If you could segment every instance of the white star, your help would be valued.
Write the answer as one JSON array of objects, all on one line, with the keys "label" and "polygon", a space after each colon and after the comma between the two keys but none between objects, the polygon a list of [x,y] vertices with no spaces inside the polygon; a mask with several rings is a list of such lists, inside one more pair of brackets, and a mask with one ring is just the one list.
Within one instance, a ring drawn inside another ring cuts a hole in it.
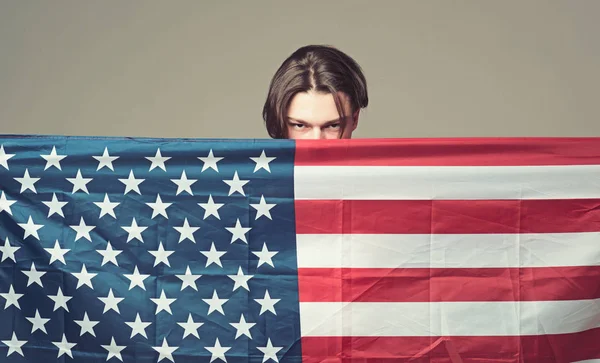
[{"label": "white star", "polygon": [[124,322],[131,328],[131,338],[139,334],[140,335],[147,339],[149,338],[146,334],[146,328],[152,324],[151,322],[147,323],[144,323],[140,317],[140,313],[137,313],[135,317],[135,321]]},{"label": "white star", "polygon": [[46,318],[42,318],[39,313],[38,309],[36,309],[35,316],[33,317],[26,317],[27,320],[32,323],[32,328],[31,333],[32,335],[35,331],[40,330],[46,334],[47,334],[45,324],[51,320],[52,319]]},{"label": "white star", "polygon": [[60,309],[58,308],[62,308],[68,312],[69,312],[68,305],[67,307],[67,302],[72,299],[72,297],[63,295],[61,288],[62,287],[58,287],[58,290],[56,295],[48,295],[48,297],[54,301],[54,307],[53,311]]},{"label": "white star", "polygon": [[201,228],[199,227],[191,227],[188,222],[186,217],[184,220],[182,227],[173,226],[175,227],[172,227],[180,233],[179,243],[180,243],[186,239],[190,240],[194,243],[196,243],[193,233],[194,233]]},{"label": "white star", "polygon": [[178,347],[172,347],[168,346],[166,338],[163,338],[162,346],[157,347],[153,347],[153,349],[157,351],[159,354],[158,362],[162,361],[163,359],[167,359],[171,361],[171,362],[175,362],[172,355],[174,351],[178,349]]},{"label": "white star", "polygon": [[35,183],[39,181],[41,179],[39,178],[32,178],[29,173],[27,168],[26,169],[22,178],[14,178],[15,180],[21,184],[20,193],[22,194],[24,191],[29,190],[37,194],[36,188],[35,187]]},{"label": "white star", "polygon": [[218,338],[216,338],[215,346],[211,347],[205,347],[211,354],[211,359],[210,361],[211,363],[217,359],[224,360],[222,361],[227,362],[225,355],[225,353],[231,349],[231,347],[222,347],[220,343]]},{"label": "white star", "polygon": [[255,209],[256,209],[257,213],[255,219],[256,220],[263,215],[272,220],[271,216],[270,211],[276,204],[269,204],[265,202],[264,196],[261,196],[261,201],[257,204],[251,204],[249,205]]},{"label": "white star", "polygon": [[144,157],[148,160],[151,161],[151,165],[148,171],[152,171],[154,168],[158,167],[164,171],[166,171],[166,169],[165,162],[172,158],[170,157],[163,157],[161,154],[160,148],[158,148],[154,157]]},{"label": "white star", "polygon": [[246,233],[252,229],[251,227],[242,227],[239,220],[238,218],[234,227],[224,227],[231,233],[232,233],[231,243],[233,243],[237,240],[239,239],[247,244],[248,243],[245,234]]},{"label": "white star", "polygon": [[95,250],[103,256],[103,260],[101,266],[103,266],[107,263],[110,262],[114,264],[115,266],[119,266],[116,257],[123,251],[121,250],[113,250],[112,245],[111,247],[110,241],[107,241],[107,246],[105,250]]},{"label": "white star", "polygon": [[16,200],[8,200],[5,195],[5,194],[4,190],[0,195],[0,212],[5,211],[10,215],[12,215],[11,207],[15,202],[16,204]]},{"label": "white star", "polygon": [[118,305],[125,298],[119,298],[115,297],[112,291],[112,288],[110,288],[107,297],[98,297],[104,304],[105,306],[103,312],[103,314],[109,311],[109,310],[113,310],[118,314],[120,314],[120,311]]},{"label": "white star", "polygon": [[18,309],[21,310],[18,300],[25,294],[21,294],[15,293],[14,289],[12,285],[10,285],[8,293],[0,293],[0,296],[4,298],[6,300],[5,303],[5,310],[9,308],[10,306],[14,306]]},{"label": "white star", "polygon": [[28,277],[28,281],[27,286],[28,287],[33,283],[37,283],[40,287],[44,287],[41,281],[41,277],[47,272],[43,271],[37,271],[37,270],[34,263],[32,261],[31,267],[29,271],[23,270],[22,272]]},{"label": "white star", "polygon": [[70,249],[62,249],[59,244],[58,240],[56,240],[53,248],[44,248],[50,255],[50,259],[49,264],[51,264],[55,261],[59,261],[66,265],[64,255],[70,251]]},{"label": "white star", "polygon": [[259,267],[265,263],[273,267],[274,267],[274,265],[272,259],[278,252],[279,251],[269,251],[266,245],[266,243],[263,243],[263,246],[261,251],[255,252],[257,251],[252,251],[252,252],[255,256],[259,257],[259,259],[257,267]]},{"label": "white star", "polygon": [[261,315],[267,311],[270,311],[277,316],[274,305],[280,301],[282,299],[272,299],[267,289],[265,292],[264,298],[260,299],[254,299],[255,301],[261,305],[261,309],[259,315]]},{"label": "white star", "polygon": [[241,180],[239,179],[237,171],[235,171],[234,174],[233,178],[230,180],[223,180],[223,183],[224,182],[230,186],[229,193],[228,191],[228,196],[230,196],[234,193],[237,192],[244,196],[245,196],[244,189],[243,191],[243,186],[249,182],[249,180]]},{"label": "white star", "polygon": [[0,166],[2,166],[9,171],[8,160],[15,156],[15,154],[10,154],[6,153],[3,145],[0,145]]},{"label": "white star", "polygon": [[162,290],[159,298],[151,298],[150,300],[157,305],[155,315],[158,315],[159,312],[163,311],[163,310],[172,315],[172,310],[171,312],[170,304],[171,304],[176,301],[176,298],[167,298],[165,294],[164,290]]},{"label": "white star", "polygon": [[136,179],[133,170],[130,170],[130,171],[129,175],[127,179],[119,178],[118,180],[125,185],[125,189],[124,194],[125,196],[128,192],[133,191],[140,195],[141,195],[141,193],[139,187],[140,184],[146,180],[144,179]]},{"label": "white star", "polygon": [[18,340],[15,332],[13,331],[12,337],[11,340],[3,340],[2,343],[8,346],[7,358],[10,354],[15,353],[19,354],[24,357],[23,351],[22,350],[22,346],[28,342],[26,340],[22,341]]},{"label": "white star", "polygon": [[152,203],[145,203],[154,210],[151,219],[155,218],[159,214],[163,216],[167,219],[168,219],[168,214],[167,216],[166,208],[167,208],[173,204],[174,203],[166,203],[162,202],[160,195],[161,194],[157,194],[156,202]]},{"label": "white star", "polygon": [[124,361],[123,360],[120,352],[126,348],[126,346],[120,346],[116,345],[114,338],[115,337],[111,337],[111,344],[109,345],[101,345],[104,349],[108,351],[108,354],[106,359],[107,361],[114,357],[120,360],[120,361]]},{"label": "white star", "polygon": [[87,226],[83,218],[84,217],[80,217],[80,221],[79,225],[70,225],[70,226],[76,233],[75,241],[77,241],[82,238],[84,238],[91,242],[91,238],[90,233],[95,227],[96,226]]},{"label": "white star", "polygon": [[158,250],[154,251],[148,250],[148,252],[154,256],[155,260],[154,265],[152,266],[156,266],[161,262],[170,267],[170,263],[169,262],[168,257],[176,251],[166,251],[163,247],[162,242],[159,242]]},{"label": "white star", "polygon": [[60,163],[66,156],[67,155],[59,155],[57,154],[55,146],[53,146],[51,153],[46,155],[39,155],[46,160],[46,164],[44,170],[46,170],[51,167],[53,166],[62,171]]},{"label": "white star", "polygon": [[212,242],[211,247],[209,251],[200,251],[207,259],[206,266],[204,267],[207,267],[213,263],[217,264],[221,267],[223,267],[221,262],[220,259],[226,252],[227,251],[217,251],[215,247],[214,242]]},{"label": "white star", "polygon": [[22,247],[18,246],[14,247],[10,244],[10,242],[7,236],[5,240],[4,246],[0,246],[0,251],[2,254],[2,258],[1,256],[0,262],[2,262],[8,258],[9,258],[15,262],[16,262],[15,253],[17,251]]},{"label": "white star", "polygon": [[97,171],[105,167],[109,168],[110,170],[114,171],[113,167],[112,162],[118,159],[120,157],[116,156],[110,156],[107,148],[105,147],[104,151],[102,156],[93,156],[99,163],[97,169]]},{"label": "white star", "polygon": [[271,342],[270,338],[269,338],[266,346],[264,347],[257,347],[257,349],[261,351],[264,355],[263,358],[262,363],[264,363],[270,359],[271,359],[276,362],[280,362],[278,360],[277,353],[284,347],[274,347]]},{"label": "white star", "polygon": [[75,178],[66,178],[69,182],[73,184],[72,194],[73,194],[79,190],[83,191],[87,194],[89,194],[89,192],[87,188],[87,184],[93,180],[93,178],[83,178],[80,170],[78,170]]},{"label": "white star", "polygon": [[109,215],[116,219],[116,216],[114,210],[119,204],[119,202],[111,202],[107,193],[105,193],[104,200],[101,202],[94,202],[94,204],[100,208],[100,213],[99,218],[101,218],[105,215]]},{"label": "white star", "polygon": [[57,358],[60,358],[63,354],[67,354],[69,357],[73,358],[71,350],[75,345],[76,347],[76,343],[69,343],[66,338],[65,334],[63,332],[62,341],[60,342],[51,342],[59,349]]},{"label": "white star", "polygon": [[132,332],[130,338],[132,338],[136,335],[138,334],[142,336],[147,339],[147,336],[145,330],[148,326],[152,324],[151,322],[143,322],[140,318],[139,313],[136,313],[136,318],[134,322],[126,322],[126,323],[130,328],[131,326]]},{"label": "white star", "polygon": [[214,203],[212,196],[213,195],[209,195],[209,198],[207,203],[198,203],[198,205],[204,209],[205,209],[205,213],[203,219],[205,219],[210,216],[212,215],[216,217],[216,218],[220,220],[220,217],[218,211],[224,204],[220,203]]},{"label": "white star", "polygon": [[83,264],[81,270],[81,272],[75,272],[71,274],[77,278],[78,282],[76,288],[78,290],[81,286],[86,285],[93,289],[94,289],[91,279],[95,277],[98,273],[90,273],[88,272],[85,264]]},{"label": "white star", "polygon": [[255,172],[261,169],[264,169],[270,173],[270,169],[269,164],[270,162],[276,159],[276,157],[267,157],[264,150],[263,150],[260,156],[258,157],[250,157],[250,160],[251,159],[256,163],[254,171]]},{"label": "white star", "polygon": [[202,172],[210,168],[218,172],[218,168],[217,164],[221,159],[222,161],[223,157],[215,157],[211,148],[207,157],[198,157],[204,164],[202,169],[201,172]]},{"label": "white star", "polygon": [[183,338],[185,338],[189,335],[193,335],[194,336],[198,339],[200,339],[197,329],[203,325],[204,323],[199,322],[199,323],[194,322],[191,312],[188,316],[188,320],[184,323],[178,322],[178,326],[179,324],[184,330]]},{"label": "white star", "polygon": [[149,274],[140,274],[137,266],[135,266],[133,274],[124,274],[124,276],[130,280],[130,284],[129,289],[130,290],[137,286],[138,286],[144,290],[145,290],[144,280],[150,276]]},{"label": "white star", "polygon": [[252,339],[252,337],[250,331],[251,328],[257,324],[253,323],[247,323],[243,314],[240,317],[240,321],[237,323],[230,323],[236,330],[236,334],[235,339],[239,338],[240,336],[245,335],[249,338]]},{"label": "white star", "polygon": [[213,294],[211,298],[209,299],[201,299],[209,305],[208,314],[209,316],[212,312],[217,311],[221,313],[221,314],[225,315],[222,305],[228,301],[228,299],[220,299],[217,294],[216,290],[213,290]]},{"label": "white star", "polygon": [[134,239],[138,239],[139,241],[143,243],[142,232],[146,230],[148,228],[144,226],[138,226],[135,218],[134,216],[131,226],[122,226],[123,229],[128,232],[128,234],[127,243]]},{"label": "white star", "polygon": [[250,291],[248,284],[248,281],[255,275],[244,275],[241,266],[239,266],[237,275],[228,275],[228,277],[232,279],[234,281],[234,285],[233,290],[234,292],[237,288],[242,287],[248,291]]},{"label": "white star", "polygon": [[25,240],[28,236],[32,236],[38,240],[39,240],[39,236],[37,231],[43,227],[45,225],[39,225],[34,223],[31,216],[29,216],[27,223],[18,223],[19,226],[24,229],[24,235],[23,239]]},{"label": "white star", "polygon": [[192,274],[189,266],[187,266],[186,271],[184,275],[176,275],[182,282],[181,290],[179,291],[183,291],[188,286],[197,291],[198,291],[198,289],[196,285],[196,280],[200,278],[203,275],[196,275]]},{"label": "white star", "polygon": [[87,333],[95,337],[96,337],[95,333],[94,328],[99,322],[100,321],[93,321],[89,320],[89,318],[86,311],[85,311],[84,315],[83,320],[74,320],[74,322],[80,326],[80,336],[82,336]]},{"label": "white star", "polygon": [[184,169],[183,171],[182,170],[181,179],[170,179],[173,183],[177,184],[178,188],[177,187],[176,195],[178,195],[182,192],[184,191],[190,194],[190,195],[194,195],[190,186],[197,182],[197,179],[188,179]]},{"label": "white star", "polygon": [[52,200],[50,201],[43,201],[44,204],[49,208],[48,217],[48,218],[54,214],[57,214],[64,218],[64,215],[62,209],[69,202],[62,202],[58,200],[55,193],[53,193]]}]

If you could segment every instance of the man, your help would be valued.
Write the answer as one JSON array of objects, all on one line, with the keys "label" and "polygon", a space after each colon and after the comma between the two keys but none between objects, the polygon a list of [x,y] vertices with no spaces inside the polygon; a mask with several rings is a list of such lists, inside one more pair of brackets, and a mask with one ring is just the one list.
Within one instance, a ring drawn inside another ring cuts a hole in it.
[{"label": "man", "polygon": [[355,60],[334,47],[319,45],[310,45],[299,48],[284,61],[275,74],[270,84],[268,95],[263,110],[263,117],[269,136],[278,139],[350,139],[354,130],[358,127],[359,111],[368,105],[367,83],[361,68]]}]

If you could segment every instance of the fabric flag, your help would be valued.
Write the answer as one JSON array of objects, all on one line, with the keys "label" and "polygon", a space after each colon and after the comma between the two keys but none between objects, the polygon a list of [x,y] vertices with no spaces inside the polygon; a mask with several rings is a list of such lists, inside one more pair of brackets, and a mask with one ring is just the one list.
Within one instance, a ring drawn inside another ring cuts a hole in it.
[{"label": "fabric flag", "polygon": [[342,362],[594,362],[600,359],[600,138],[407,139],[306,141],[277,140],[173,139],[0,135],[0,362]]}]

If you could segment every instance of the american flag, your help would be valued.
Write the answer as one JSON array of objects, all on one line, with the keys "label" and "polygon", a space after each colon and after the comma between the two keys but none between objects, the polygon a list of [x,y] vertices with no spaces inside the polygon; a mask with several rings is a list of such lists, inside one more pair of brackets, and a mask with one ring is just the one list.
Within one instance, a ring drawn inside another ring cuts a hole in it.
[{"label": "american flag", "polygon": [[600,355],[600,138],[404,139],[312,141],[118,138],[9,135],[0,137],[0,362],[358,362],[591,362]]}]

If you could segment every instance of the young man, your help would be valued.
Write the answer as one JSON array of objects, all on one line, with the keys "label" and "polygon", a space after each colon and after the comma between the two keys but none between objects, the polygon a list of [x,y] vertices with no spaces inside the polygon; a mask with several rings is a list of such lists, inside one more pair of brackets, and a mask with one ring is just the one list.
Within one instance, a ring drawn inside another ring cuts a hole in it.
[{"label": "young man", "polygon": [[269,136],[278,139],[334,139],[338,138],[349,139],[358,124],[360,110],[368,106],[368,96],[366,79],[358,63],[344,53],[334,47],[319,45],[310,45],[299,48],[284,61],[275,74],[271,82],[263,111],[263,117]]}]

